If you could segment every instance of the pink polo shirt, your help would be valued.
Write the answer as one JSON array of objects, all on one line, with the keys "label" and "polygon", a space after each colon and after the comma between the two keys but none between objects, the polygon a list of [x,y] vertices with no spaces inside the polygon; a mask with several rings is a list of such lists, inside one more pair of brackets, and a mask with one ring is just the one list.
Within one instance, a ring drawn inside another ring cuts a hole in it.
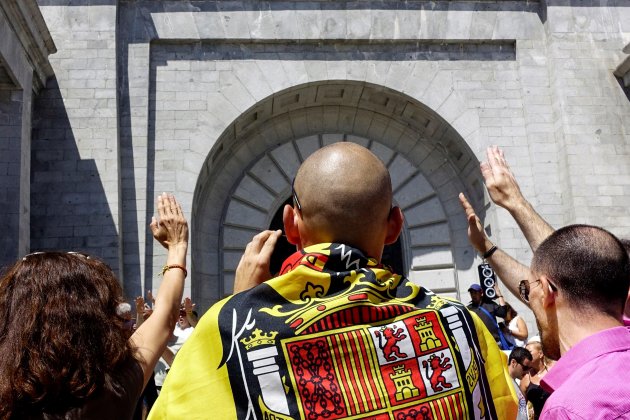
[{"label": "pink polo shirt", "polygon": [[626,325],[605,330],[586,338],[570,349],[541,380],[543,387],[553,393],[546,402],[541,415],[540,419],[583,419],[587,420],[604,419],[630,419],[630,376],[628,370],[630,366],[630,326]]}]

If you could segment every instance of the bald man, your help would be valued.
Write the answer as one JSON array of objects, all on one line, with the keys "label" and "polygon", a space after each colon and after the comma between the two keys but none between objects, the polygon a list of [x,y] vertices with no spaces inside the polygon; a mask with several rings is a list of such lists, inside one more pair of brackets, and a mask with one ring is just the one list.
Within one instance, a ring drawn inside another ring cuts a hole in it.
[{"label": "bald man", "polygon": [[299,168],[293,183],[293,205],[284,206],[283,223],[287,239],[298,251],[286,260],[276,278],[269,273],[269,261],[280,232],[265,231],[255,237],[247,247],[235,275],[235,295],[215,304],[201,320],[191,337],[178,354],[150,418],[277,419],[309,419],[368,418],[372,419],[425,418],[505,419],[516,417],[517,403],[510,381],[506,359],[481,321],[458,302],[442,298],[396,274],[380,264],[384,246],[397,240],[404,222],[401,210],[393,205],[390,175],[382,162],[367,149],[352,143],[335,143],[313,153]]}]

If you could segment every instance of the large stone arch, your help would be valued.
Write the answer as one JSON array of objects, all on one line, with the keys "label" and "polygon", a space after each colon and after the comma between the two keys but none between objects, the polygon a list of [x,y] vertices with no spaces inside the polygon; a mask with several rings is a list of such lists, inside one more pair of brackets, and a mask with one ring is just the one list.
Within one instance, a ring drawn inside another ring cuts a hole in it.
[{"label": "large stone arch", "polygon": [[194,299],[205,305],[231,292],[234,270],[246,245],[255,233],[267,228],[277,209],[290,196],[290,183],[301,162],[314,151],[327,144],[339,141],[352,141],[366,146],[384,161],[392,175],[395,202],[403,209],[406,219],[403,234],[404,259],[408,264],[410,278],[441,292],[458,296],[458,271],[470,269],[472,258],[465,236],[465,222],[456,196],[462,190],[476,198],[484,196],[478,176],[478,161],[462,137],[437,113],[410,97],[387,88],[364,82],[340,81],[325,81],[305,84],[284,90],[261,101],[244,113],[226,129],[209,154],[198,180],[193,200],[192,231],[192,291]]}]

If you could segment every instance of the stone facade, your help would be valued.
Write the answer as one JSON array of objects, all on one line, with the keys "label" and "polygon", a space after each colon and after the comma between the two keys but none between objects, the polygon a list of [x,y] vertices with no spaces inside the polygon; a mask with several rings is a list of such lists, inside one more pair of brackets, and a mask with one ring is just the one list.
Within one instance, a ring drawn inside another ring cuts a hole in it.
[{"label": "stone facade", "polygon": [[8,0],[0,2],[0,230],[3,234],[0,238],[0,267],[12,262],[30,249],[30,195],[31,141],[31,113],[33,98],[52,75],[53,70],[48,60],[48,55],[55,52],[55,46],[35,0]]},{"label": "stone facade", "polygon": [[36,100],[31,173],[30,249],[79,248],[105,258],[119,272],[129,298],[157,285],[164,251],[153,244],[148,227],[158,192],[174,191],[192,221],[190,273],[186,291],[203,309],[231,290],[235,266],[249,238],[270,225],[279,208],[290,197],[290,182],[301,161],[319,147],[334,141],[353,141],[368,146],[390,167],[397,201],[405,213],[401,260],[413,280],[467,301],[467,288],[477,277],[478,258],[466,241],[466,222],[456,197],[461,190],[469,194],[497,244],[527,264],[532,256],[517,226],[504,211],[488,204],[478,167],[487,146],[497,144],[504,148],[526,196],[554,226],[577,222],[600,224],[623,237],[630,237],[630,102],[618,75],[613,74],[626,57],[622,49],[630,40],[630,7],[622,1],[436,1],[378,2],[278,1],[191,1],[39,0],[41,11],[59,51],[50,57],[55,76]]}]

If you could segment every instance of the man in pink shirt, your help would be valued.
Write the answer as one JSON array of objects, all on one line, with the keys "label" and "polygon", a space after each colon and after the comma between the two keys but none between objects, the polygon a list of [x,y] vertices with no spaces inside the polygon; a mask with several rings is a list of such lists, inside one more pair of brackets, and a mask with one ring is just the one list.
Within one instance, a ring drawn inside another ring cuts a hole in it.
[{"label": "man in pink shirt", "polygon": [[[481,171],[490,197],[494,203],[506,209],[517,222],[535,255],[532,271],[493,244],[484,232],[483,226],[467,199],[460,193],[460,199],[469,223],[469,240],[480,255],[489,254],[486,259],[511,293],[521,297],[533,310],[542,336],[545,355],[555,359],[562,358],[542,381],[542,385],[554,393],[546,403],[541,418],[554,419],[630,419],[630,384],[626,372],[630,362],[630,297],[628,271],[618,274],[619,278],[611,277],[615,270],[619,271],[630,250],[630,240],[619,241],[613,235],[602,229],[590,226],[570,226],[557,232],[539,215],[525,198],[501,150],[495,146],[487,149],[487,160],[481,164]],[[539,249],[546,240],[551,241],[545,250]],[[622,309],[627,300],[625,315]],[[528,277],[526,281],[519,280]]]},{"label": "man in pink shirt", "polygon": [[630,281],[630,259],[622,244],[614,235],[599,227],[584,225],[571,225],[558,230],[541,243],[534,254],[529,279],[520,282],[519,291],[522,299],[529,304],[535,315],[545,354],[558,361],[541,382],[543,387],[552,392],[543,409],[540,419],[609,419],[630,418],[630,383],[626,369],[630,364],[630,327],[624,325],[622,318]]}]

